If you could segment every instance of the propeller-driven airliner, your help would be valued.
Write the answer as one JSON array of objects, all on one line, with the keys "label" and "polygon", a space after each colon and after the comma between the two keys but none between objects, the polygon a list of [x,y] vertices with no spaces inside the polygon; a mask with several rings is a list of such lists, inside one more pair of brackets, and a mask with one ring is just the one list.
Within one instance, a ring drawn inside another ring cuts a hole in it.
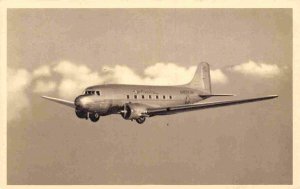
[{"label": "propeller-driven airliner", "polygon": [[213,94],[211,88],[210,67],[208,63],[202,61],[198,66],[194,76],[190,82],[184,85],[164,86],[140,85],[110,84],[98,85],[87,87],[82,94],[75,98],[74,102],[70,101],[46,96],[41,96],[44,98],[70,107],[75,109],[75,113],[79,119],[89,119],[93,122],[97,122],[101,116],[105,116],[113,114],[119,114],[126,120],[134,120],[140,124],[144,123],[146,119],[155,116],[167,115],[190,111],[226,106],[235,105],[272,99],[278,97],[277,95],[271,95],[260,97],[236,100],[218,101],[214,102],[198,103],[211,97],[228,96],[234,96],[231,94]]}]

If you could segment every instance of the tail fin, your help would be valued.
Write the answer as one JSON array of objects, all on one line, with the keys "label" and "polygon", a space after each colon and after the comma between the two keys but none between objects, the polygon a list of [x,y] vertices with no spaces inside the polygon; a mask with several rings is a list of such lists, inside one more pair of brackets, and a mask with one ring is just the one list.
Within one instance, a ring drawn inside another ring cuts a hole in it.
[{"label": "tail fin", "polygon": [[210,72],[210,68],[208,63],[204,62],[203,62],[199,64],[193,78],[186,86],[192,88],[200,90],[207,93],[207,94],[211,94],[211,85]]}]

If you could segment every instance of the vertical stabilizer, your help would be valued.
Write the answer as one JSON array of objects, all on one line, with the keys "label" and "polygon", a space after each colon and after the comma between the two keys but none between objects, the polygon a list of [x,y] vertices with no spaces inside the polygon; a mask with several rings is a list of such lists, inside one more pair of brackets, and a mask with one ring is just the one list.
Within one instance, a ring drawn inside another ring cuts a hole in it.
[{"label": "vertical stabilizer", "polygon": [[210,68],[208,63],[204,62],[203,62],[198,65],[198,66],[194,76],[192,80],[185,86],[192,88],[200,90],[208,94],[211,94],[211,85],[210,72]]}]

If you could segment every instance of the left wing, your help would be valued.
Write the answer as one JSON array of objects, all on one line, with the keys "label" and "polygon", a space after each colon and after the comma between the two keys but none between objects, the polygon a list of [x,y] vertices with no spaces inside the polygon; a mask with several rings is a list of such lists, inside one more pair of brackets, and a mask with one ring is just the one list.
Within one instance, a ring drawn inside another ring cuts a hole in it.
[{"label": "left wing", "polygon": [[74,102],[69,101],[61,99],[50,97],[46,96],[42,96],[42,98],[49,99],[47,100],[53,101],[57,103],[65,105],[70,107],[75,108],[75,106]]},{"label": "left wing", "polygon": [[192,104],[175,106],[165,107],[155,108],[151,108],[147,109],[147,113],[149,116],[162,115],[174,114],[176,113],[188,111],[198,110],[202,109],[219,107],[224,106],[234,105],[246,103],[261,101],[271,99],[279,97],[276,95],[271,95],[269,96],[261,97],[246,99],[239,100],[223,101],[212,102],[204,103]]}]

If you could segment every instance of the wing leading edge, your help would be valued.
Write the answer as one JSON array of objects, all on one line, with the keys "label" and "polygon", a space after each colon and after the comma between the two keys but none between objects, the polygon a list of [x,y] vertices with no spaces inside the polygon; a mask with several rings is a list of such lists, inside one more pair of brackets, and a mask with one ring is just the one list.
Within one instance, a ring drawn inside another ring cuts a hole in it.
[{"label": "wing leading edge", "polygon": [[57,103],[65,105],[70,107],[75,108],[75,106],[74,102],[69,101],[61,99],[50,97],[46,96],[42,96],[42,98],[49,99],[47,100],[53,101]]},{"label": "wing leading edge", "polygon": [[259,97],[255,98],[243,99],[239,100],[223,101],[212,102],[195,104],[184,105],[168,107],[155,108],[151,108],[147,110],[147,114],[150,116],[160,115],[164,115],[173,114],[181,112],[197,110],[217,107],[234,105],[247,103],[260,101],[272,99],[278,97],[278,95],[271,95],[269,96]]}]

